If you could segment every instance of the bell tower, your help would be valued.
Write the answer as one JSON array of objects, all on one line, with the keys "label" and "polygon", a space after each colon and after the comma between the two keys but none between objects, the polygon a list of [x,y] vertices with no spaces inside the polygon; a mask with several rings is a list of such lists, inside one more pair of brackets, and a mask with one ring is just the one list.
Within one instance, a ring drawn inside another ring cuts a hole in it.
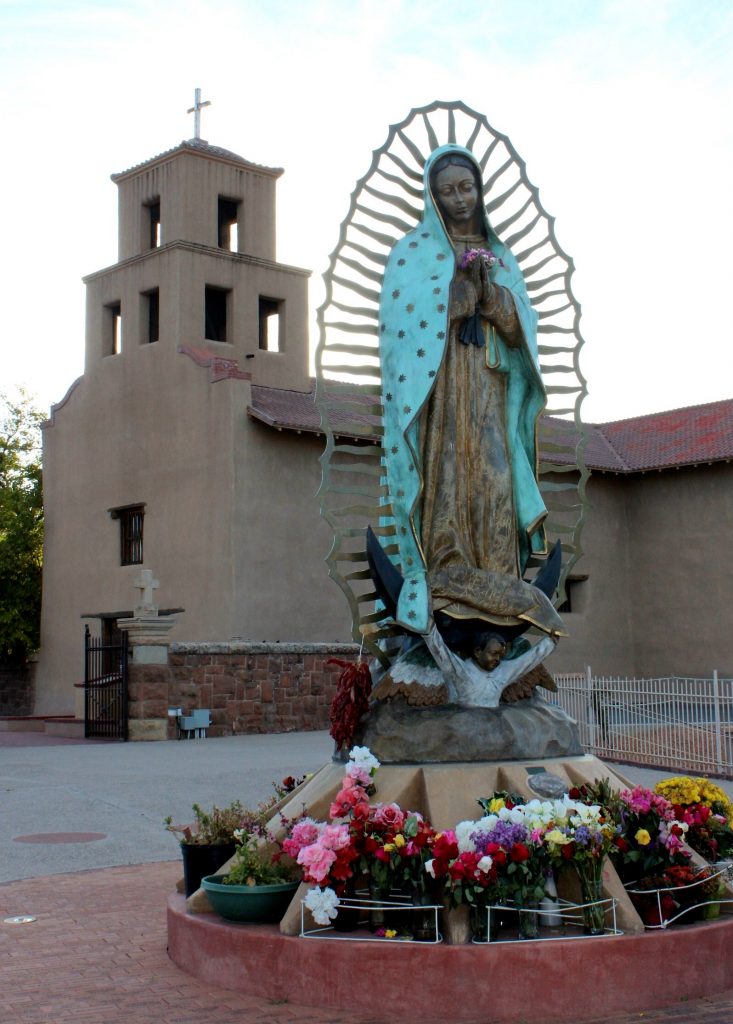
[{"label": "bell tower", "polygon": [[134,360],[151,344],[200,359],[224,360],[258,384],[308,392],[307,271],[276,263],[276,183],[283,170],[255,164],[232,152],[195,137],[126,171],[111,175],[118,188],[118,263],[84,278],[88,287],[85,372],[95,376],[110,359]]},{"label": "bell tower", "polygon": [[[283,171],[254,163],[196,136],[112,177],[118,191],[119,237],[118,262],[87,276],[85,370],[53,412],[44,430],[44,493],[46,512],[41,655],[37,678],[40,710],[67,710],[82,676],[83,622],[88,622],[94,634],[130,614],[134,582],[142,566],[161,580],[160,607],[182,610],[170,638],[218,641],[244,634],[278,638],[292,620],[276,603],[290,588],[272,583],[273,598],[262,601],[252,580],[286,580],[293,564],[314,583],[322,575],[321,552],[303,552],[300,511],[311,508],[318,483],[318,445],[314,437],[293,442],[249,415],[254,387],[275,402],[312,404],[308,357],[308,271],[276,262],[276,183]],[[73,598],[67,581],[75,579]]]}]

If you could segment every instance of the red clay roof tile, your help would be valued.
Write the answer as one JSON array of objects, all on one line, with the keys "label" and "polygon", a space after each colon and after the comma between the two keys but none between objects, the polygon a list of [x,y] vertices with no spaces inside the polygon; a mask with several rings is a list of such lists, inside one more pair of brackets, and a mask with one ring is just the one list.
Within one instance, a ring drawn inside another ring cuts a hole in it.
[{"label": "red clay roof tile", "polygon": [[[599,424],[586,424],[585,462],[591,470],[623,474],[721,461],[733,460],[733,398],[712,403]],[[314,390],[304,393],[253,385],[249,415],[275,428],[317,433],[321,431],[320,415],[315,404]],[[542,452],[543,461],[568,464],[570,456],[552,450],[548,445],[560,444],[567,446],[577,439],[576,427],[571,422],[548,416],[543,423],[540,442],[549,448]],[[344,413],[334,409],[329,416],[332,428],[349,436],[358,435],[358,425],[373,425],[378,420],[367,412],[363,414]],[[374,397],[366,395],[361,400],[366,407],[374,403]]]}]

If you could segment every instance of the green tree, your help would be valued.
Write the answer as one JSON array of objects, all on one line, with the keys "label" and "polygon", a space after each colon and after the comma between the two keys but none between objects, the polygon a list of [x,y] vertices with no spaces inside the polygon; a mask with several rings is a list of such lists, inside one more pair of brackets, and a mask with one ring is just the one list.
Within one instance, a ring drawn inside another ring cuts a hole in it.
[{"label": "green tree", "polygon": [[44,416],[34,406],[29,396],[22,390],[16,400],[0,393],[0,659],[21,663],[38,648],[40,632],[43,520],[40,426]]}]

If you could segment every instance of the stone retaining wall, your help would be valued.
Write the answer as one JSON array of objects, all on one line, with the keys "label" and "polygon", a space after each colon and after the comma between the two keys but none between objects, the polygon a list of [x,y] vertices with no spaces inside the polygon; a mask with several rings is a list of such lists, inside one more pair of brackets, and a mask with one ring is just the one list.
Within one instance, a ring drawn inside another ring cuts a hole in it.
[{"label": "stone retaining wall", "polygon": [[136,723],[166,720],[168,738],[176,738],[175,721],[168,719],[168,707],[182,707],[184,715],[198,708],[210,708],[212,723],[207,735],[216,737],[246,733],[272,733],[328,729],[330,705],[341,668],[325,664],[331,657],[354,662],[359,647],[349,644],[240,643],[179,643],[170,645],[166,664],[135,664],[134,655],[129,670],[129,713],[131,721],[131,737],[137,735]]}]

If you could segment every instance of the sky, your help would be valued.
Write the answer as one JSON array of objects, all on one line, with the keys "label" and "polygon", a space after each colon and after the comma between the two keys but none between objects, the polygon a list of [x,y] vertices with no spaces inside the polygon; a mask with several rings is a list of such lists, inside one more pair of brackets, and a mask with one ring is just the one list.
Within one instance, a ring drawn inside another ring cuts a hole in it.
[{"label": "sky", "polygon": [[0,0],[0,90],[5,143],[0,164],[0,226],[3,241],[0,280],[0,391],[25,386],[43,410],[58,401],[84,367],[84,275],[116,262],[118,197],[110,177],[191,137],[194,87],[203,90],[202,137],[257,163],[286,168],[278,184],[278,259],[311,270],[311,343],[317,343],[315,317],[326,267],[353,189],[393,123],[432,100],[462,100],[510,137],[555,224],[557,239],[576,265],[572,288],[583,309],[583,371],[589,383],[582,418],[599,422],[733,397],[733,331],[729,312],[733,225],[733,9],[730,0],[378,0],[20,0]]}]

